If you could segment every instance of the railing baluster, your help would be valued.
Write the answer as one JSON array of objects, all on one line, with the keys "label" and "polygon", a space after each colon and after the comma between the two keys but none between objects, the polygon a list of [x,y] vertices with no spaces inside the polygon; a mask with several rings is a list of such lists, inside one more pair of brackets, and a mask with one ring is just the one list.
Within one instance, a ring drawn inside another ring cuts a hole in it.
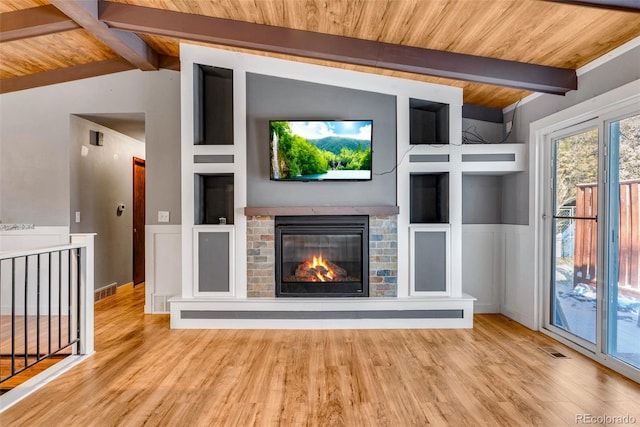
[{"label": "railing baluster", "polygon": [[29,256],[24,257],[25,262],[24,285],[24,317],[23,321],[24,331],[24,366],[28,365],[28,328],[28,278],[29,260]]},{"label": "railing baluster", "polygon": [[[10,285],[11,294],[5,293],[4,298],[0,297],[0,306],[5,298],[11,302],[10,329],[5,318],[0,317],[2,336],[5,342],[0,351],[3,359],[10,355],[10,370],[5,368],[0,373],[0,384],[47,358],[57,354],[72,346],[72,354],[78,354],[80,349],[82,302],[81,296],[82,276],[81,253],[82,246],[62,245],[56,248],[38,250],[18,251],[13,254],[0,253],[0,280],[4,269],[7,280],[3,285]],[[53,314],[57,314],[57,347],[53,337],[53,331],[55,327]],[[29,306],[32,299],[36,306],[34,318],[30,320],[31,312]],[[30,294],[30,281],[34,281],[35,299]],[[19,296],[16,287],[23,284],[24,297]],[[56,263],[58,270],[56,287],[53,282],[56,278],[53,269]],[[41,343],[43,332],[48,334],[47,344]],[[29,348],[35,338],[35,358]],[[40,321],[47,315],[47,332]],[[63,324],[66,324],[66,339],[62,338]],[[23,310],[18,310],[17,301],[24,304]],[[49,302],[46,311],[42,310],[41,304]],[[17,341],[23,334],[24,342],[22,346]],[[25,348],[23,353],[17,353],[18,346]],[[63,274],[67,274],[66,285],[63,285]],[[42,282],[48,277],[48,281],[46,290]],[[62,314],[66,313],[67,321],[63,323]],[[44,291],[48,292],[46,301],[42,295]],[[51,305],[55,303],[59,304],[56,311]],[[73,265],[75,255],[77,261],[76,270]],[[56,299],[52,292],[57,289],[58,295]],[[30,327],[32,320],[36,321],[35,327]],[[64,311],[62,306],[65,301],[68,305]],[[20,334],[19,327],[24,327],[24,333]],[[35,275],[29,269],[36,268]],[[68,294],[63,297],[64,290]],[[42,270],[48,267],[48,272]]]},{"label": "railing baluster", "polygon": [[67,321],[67,344],[72,341],[71,333],[72,321],[71,313],[72,307],[72,291],[71,293],[72,285],[72,257],[71,255],[72,251],[70,248],[67,252],[68,272],[68,283],[67,290],[68,294]]},{"label": "railing baluster", "polygon": [[[3,337],[2,333],[3,327],[2,329],[3,324],[2,317],[2,313],[0,310],[0,359],[2,356],[2,341]],[[0,289],[2,288],[2,260],[0,260]],[[0,291],[0,307],[2,307],[2,292]],[[3,377],[3,371],[1,367],[0,368],[0,379],[4,378]]]},{"label": "railing baluster", "polygon": [[12,322],[11,333],[11,376],[15,375],[15,342],[16,338],[15,333],[15,304],[16,300],[15,293],[15,258],[12,258],[12,297],[11,318],[12,316],[11,324]]},{"label": "railing baluster", "polygon": [[41,285],[40,281],[41,271],[41,267],[40,262],[41,254],[38,253],[36,267],[37,265],[36,286],[36,360],[39,361],[40,359],[40,308],[41,300],[40,302],[41,294]]},{"label": "railing baluster", "polygon": [[51,313],[52,297],[51,293],[52,291],[52,252],[49,252],[49,263],[48,267],[49,271],[48,290],[48,354],[51,354],[51,340],[52,330],[51,319],[52,311]]},{"label": "railing baluster", "polygon": [[58,338],[58,349],[62,346],[61,336],[62,326],[62,251],[58,251],[59,262],[58,269],[59,276],[58,279],[58,328],[57,332]]},{"label": "railing baluster", "polygon": [[[76,280],[77,294],[76,292],[77,309],[76,332],[76,339],[80,338],[81,311],[82,306],[81,301],[82,301],[81,294],[81,248],[77,248],[76,251],[77,263],[76,267],[77,269]],[[78,347],[76,351],[81,351]]]}]

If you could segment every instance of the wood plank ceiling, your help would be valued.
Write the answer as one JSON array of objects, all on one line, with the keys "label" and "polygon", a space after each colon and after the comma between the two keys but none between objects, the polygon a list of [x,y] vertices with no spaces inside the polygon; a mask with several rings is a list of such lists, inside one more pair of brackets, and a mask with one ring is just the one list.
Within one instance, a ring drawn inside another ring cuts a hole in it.
[{"label": "wood plank ceiling", "polygon": [[[136,68],[147,70],[162,68],[178,69],[179,42],[194,43],[343,68],[401,77],[464,88],[464,103],[502,109],[537,90],[549,93],[563,93],[575,88],[575,70],[640,35],[640,2],[630,0],[620,1],[624,8],[598,7],[570,2],[530,0],[135,0],[85,1],[71,0],[1,0],[0,5],[0,93]],[[441,52],[452,52],[453,56],[438,57]]]}]

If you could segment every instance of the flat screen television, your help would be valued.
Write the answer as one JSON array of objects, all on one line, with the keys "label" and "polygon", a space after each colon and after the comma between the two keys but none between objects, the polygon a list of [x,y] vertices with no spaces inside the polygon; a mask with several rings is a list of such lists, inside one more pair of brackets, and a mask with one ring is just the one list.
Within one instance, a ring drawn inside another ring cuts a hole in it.
[{"label": "flat screen television", "polygon": [[372,179],[371,155],[372,151],[372,120],[330,120],[314,121],[292,120],[271,120],[269,124],[270,132],[270,179],[280,181],[363,181]]}]

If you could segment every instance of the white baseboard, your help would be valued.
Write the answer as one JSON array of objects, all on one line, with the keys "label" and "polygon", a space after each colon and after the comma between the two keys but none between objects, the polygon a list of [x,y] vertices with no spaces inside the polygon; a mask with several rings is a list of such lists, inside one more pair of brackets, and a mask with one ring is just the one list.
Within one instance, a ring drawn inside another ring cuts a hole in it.
[{"label": "white baseboard", "polygon": [[501,313],[501,308],[500,304],[485,304],[477,303],[477,301],[475,305],[474,303],[474,314],[494,314]]}]

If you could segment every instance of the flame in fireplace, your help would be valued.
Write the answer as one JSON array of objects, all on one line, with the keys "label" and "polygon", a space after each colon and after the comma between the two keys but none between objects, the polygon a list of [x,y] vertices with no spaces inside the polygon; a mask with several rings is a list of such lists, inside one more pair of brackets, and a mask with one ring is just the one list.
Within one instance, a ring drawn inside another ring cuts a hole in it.
[{"label": "flame in fireplace", "polygon": [[309,268],[314,270],[318,279],[323,282],[327,281],[333,281],[333,271],[325,261],[321,255],[319,256],[314,256],[312,260],[309,263]]},{"label": "flame in fireplace", "polygon": [[349,276],[347,270],[320,255],[310,256],[306,261],[302,261],[297,267],[293,275],[288,280],[300,282],[334,282],[345,281]]}]

